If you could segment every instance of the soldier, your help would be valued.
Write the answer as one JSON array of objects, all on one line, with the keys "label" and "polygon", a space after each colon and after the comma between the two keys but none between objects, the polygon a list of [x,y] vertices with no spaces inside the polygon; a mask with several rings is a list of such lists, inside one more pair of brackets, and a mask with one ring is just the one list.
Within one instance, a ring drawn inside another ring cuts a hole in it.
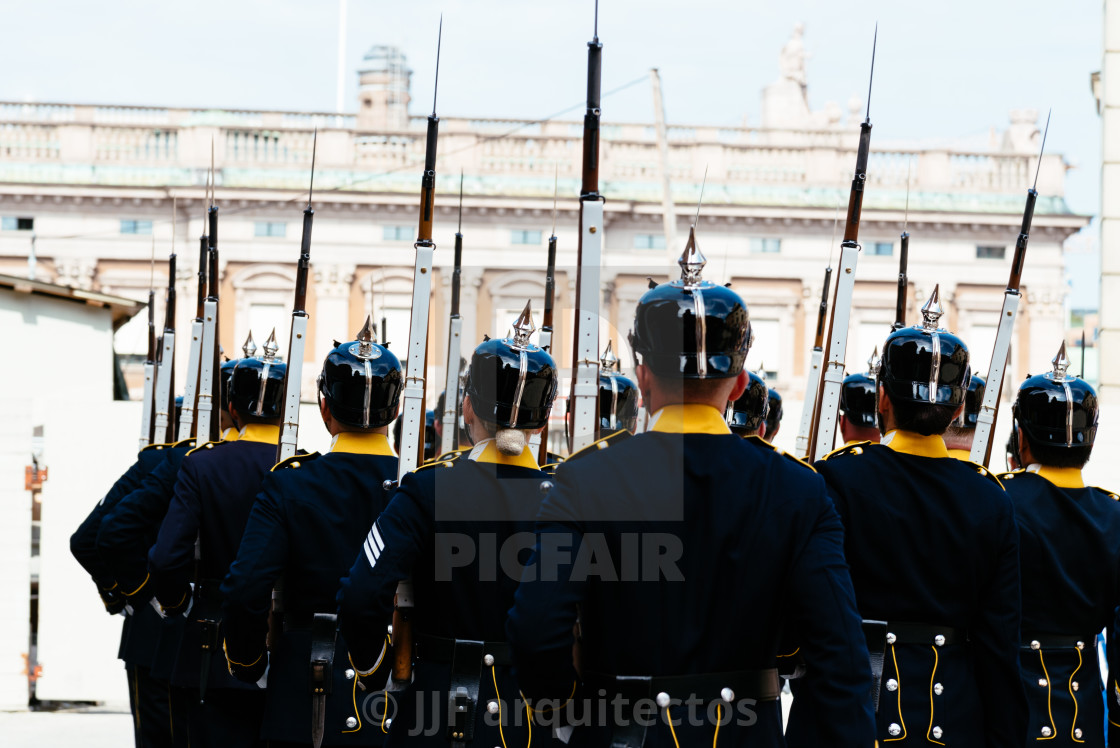
[{"label": "soldier", "polygon": [[[678,280],[651,289],[639,300],[631,343],[639,359],[636,379],[651,413],[649,431],[561,466],[538,515],[536,541],[507,624],[522,690],[535,712],[546,711],[573,728],[572,743],[587,746],[783,746],[777,658],[783,629],[792,624],[809,633],[800,651],[828,694],[818,710],[828,727],[821,746],[870,746],[873,740],[870,671],[852,589],[842,555],[842,529],[821,480],[806,464],[778,452],[762,439],[743,439],[731,433],[723,416],[727,402],[738,400],[749,382],[743,368],[750,340],[748,308],[734,291],[700,279],[704,262],[691,231]],[[580,633],[581,669],[572,664],[577,621]]]},{"label": "soldier", "polygon": [[[941,435],[962,410],[970,374],[968,349],[961,339],[937,326],[942,313],[936,292],[922,309],[924,324],[895,331],[886,340],[878,374],[878,410],[884,432],[881,444],[860,443],[839,449],[817,464],[844,524],[845,551],[862,616],[886,623],[885,655],[878,709],[879,743],[998,747],[1024,745],[1027,710],[1018,672],[1020,597],[1017,530],[1011,503],[996,478],[982,467],[950,458]],[[815,688],[797,688],[789,723],[790,745],[812,745],[812,729],[824,729],[813,708]],[[884,652],[881,638],[873,648]]]},{"label": "soldier", "polygon": [[[1120,496],[1085,484],[1080,473],[1092,450],[1098,423],[1097,395],[1089,384],[1069,374],[1064,342],[1053,362],[1053,372],[1028,378],[1019,388],[1013,408],[1013,435],[1024,469],[1000,476],[1012,501],[1020,534],[1023,613],[1020,653],[1022,678],[1031,710],[1026,744],[1105,746],[1120,744],[1120,649],[1116,642],[1118,622],[1114,613],[1120,604]],[[1108,683],[1102,696],[1102,676],[1094,642],[1102,628],[1108,632]]]},{"label": "soldier", "polygon": [[264,344],[264,356],[240,359],[234,368],[229,388],[229,407],[241,429],[237,442],[208,442],[189,453],[182,463],[171,502],[149,555],[152,590],[166,615],[189,614],[175,668],[173,683],[186,688],[198,687],[201,704],[193,711],[190,726],[192,745],[236,746],[257,744],[264,704],[264,693],[255,685],[244,684],[230,675],[220,654],[214,655],[219,643],[220,605],[219,587],[234,559],[260,483],[275,462],[286,365],[275,358],[277,348],[274,335]]},{"label": "soldier", "polygon": [[753,372],[748,372],[749,382],[741,397],[729,403],[725,414],[727,423],[732,433],[744,437],[751,436],[766,437],[766,421],[769,411],[769,391],[763,379]]},{"label": "soldier", "polygon": [[148,606],[135,607],[130,605],[115,577],[98,552],[97,537],[103,520],[123,498],[139,487],[144,479],[164,461],[166,451],[174,445],[150,444],[138,453],[136,461],[115,483],[71,536],[70,545],[72,554],[91,576],[108,613],[124,615],[118,655],[125,665],[136,747],[171,745],[167,684],[153,681],[151,674],[152,659],[160,628],[158,615]]},{"label": "soldier", "polygon": [[[469,452],[472,447],[469,436],[462,425],[461,404],[461,398],[458,408],[458,449],[440,454],[434,459],[438,461],[445,461],[449,459],[457,459],[456,455]],[[443,412],[445,407],[446,391],[441,391],[437,401],[435,412],[436,416],[434,425],[435,441],[437,445],[441,442],[443,430],[443,422],[440,416]]]},{"label": "soldier", "polygon": [[411,615],[415,644],[415,663],[413,684],[399,696],[388,745],[519,746],[549,742],[544,731],[534,731],[511,668],[512,658],[505,637],[506,618],[518,580],[517,555],[527,547],[544,477],[527,442],[546,423],[558,385],[553,358],[528,340],[534,329],[528,306],[514,325],[512,338],[487,340],[474,349],[465,387],[463,417],[475,445],[468,456],[452,462],[431,463],[405,476],[384,513],[376,520],[339,594],[341,626],[355,668],[371,690],[380,688],[383,680],[370,677],[385,656],[385,627],[390,619],[397,582],[412,574],[415,607]]},{"label": "soldier", "polygon": [[783,415],[782,398],[781,394],[772,388],[768,388],[768,414],[766,420],[766,435],[767,440],[773,442],[777,437]]},{"label": "soldier", "polygon": [[[614,345],[609,341],[601,357],[598,380],[598,400],[599,418],[596,427],[596,441],[591,446],[601,449],[632,436],[636,429],[639,406],[639,394],[637,386],[633,381],[621,374],[619,362],[612,349]],[[549,452],[548,463],[541,468],[551,474],[566,459]],[[568,459],[578,458],[591,454],[590,450],[584,449],[570,455]],[[569,411],[567,422],[569,429],[572,415]]]},{"label": "soldier", "polygon": [[[393,353],[374,342],[369,318],[355,341],[339,344],[327,356],[318,380],[320,414],[333,439],[330,452],[295,456],[275,466],[261,486],[233,565],[222,586],[225,655],[231,674],[248,683],[256,683],[268,669],[267,703],[261,736],[270,746],[305,745],[381,745],[382,725],[369,722],[370,712],[360,709],[354,669],[348,664],[346,641],[334,638],[337,586],[359,554],[369,528],[388,502],[384,482],[397,478],[397,459],[387,440],[388,424],[396,418],[403,384],[402,366]],[[266,651],[271,593],[277,580],[283,580],[282,636]],[[325,652],[333,667],[325,667],[317,681],[310,676],[310,661]],[[315,685],[323,685],[330,694],[312,695]]]},{"label": "soldier", "polygon": [[985,379],[977,375],[972,375],[965,396],[964,408],[961,414],[947,430],[944,437],[946,445],[951,456],[958,459],[969,461],[975,431],[985,392]]},{"label": "soldier", "polygon": [[839,408],[839,429],[846,446],[861,441],[877,443],[881,440],[877,418],[877,406],[875,372],[878,364],[876,350],[869,361],[868,373],[857,373],[846,376],[842,383]]}]

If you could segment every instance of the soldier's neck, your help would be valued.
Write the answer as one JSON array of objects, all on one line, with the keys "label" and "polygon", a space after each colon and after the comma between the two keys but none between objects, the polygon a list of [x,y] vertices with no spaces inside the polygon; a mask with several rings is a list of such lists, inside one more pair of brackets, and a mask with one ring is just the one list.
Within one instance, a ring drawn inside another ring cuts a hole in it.
[{"label": "soldier's neck", "polygon": [[1026,469],[1027,472],[1035,473],[1049,481],[1056,486],[1064,488],[1085,488],[1082,472],[1080,468],[1047,466],[1032,462]]}]

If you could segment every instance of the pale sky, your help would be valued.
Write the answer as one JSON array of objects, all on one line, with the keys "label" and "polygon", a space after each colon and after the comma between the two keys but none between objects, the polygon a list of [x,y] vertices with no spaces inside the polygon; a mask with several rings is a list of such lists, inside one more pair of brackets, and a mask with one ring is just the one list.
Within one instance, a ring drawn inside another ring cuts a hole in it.
[{"label": "pale sky", "polygon": [[[1062,154],[1074,168],[1067,175],[1067,200],[1075,213],[1099,214],[1100,124],[1090,89],[1090,73],[1101,69],[1102,3],[1090,0],[1062,3],[1038,0],[942,0],[939,4],[873,0],[770,0],[601,0],[599,30],[604,47],[604,92],[660,68],[669,122],[685,124],[758,124],[760,89],[778,78],[778,54],[796,22],[804,22],[810,107],[865,97],[874,22],[880,29],[871,114],[873,143],[983,137],[992,127],[1005,128],[1012,108],[1055,109],[1047,149]],[[0,99],[333,111],[336,97],[339,3],[335,0],[197,0],[186,2],[56,0],[6,4]],[[356,110],[356,72],[362,56],[374,44],[398,44],[413,70],[413,113],[422,114],[430,107],[437,26],[443,12],[444,30],[439,109],[446,116],[540,118],[582,102],[585,95],[586,41],[591,37],[594,0],[348,0],[345,110]],[[643,83],[603,100],[603,121],[653,121],[650,87]],[[1092,262],[1082,270],[1090,282],[1077,293],[1095,293]]]}]

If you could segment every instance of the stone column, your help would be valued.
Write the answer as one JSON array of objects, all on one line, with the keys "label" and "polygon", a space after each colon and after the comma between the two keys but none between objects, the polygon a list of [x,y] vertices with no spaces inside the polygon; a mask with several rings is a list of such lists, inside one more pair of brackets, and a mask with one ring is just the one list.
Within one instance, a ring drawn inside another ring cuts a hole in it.
[{"label": "stone column", "polygon": [[[460,283],[460,310],[463,322],[462,333],[462,345],[463,357],[469,359],[470,354],[481,341],[482,334],[487,330],[479,331],[477,326],[479,292],[483,279],[483,272],[481,268],[474,266],[462,267]],[[448,285],[448,309],[450,303]]]},{"label": "stone column", "polygon": [[357,332],[348,327],[351,287],[355,272],[355,265],[321,264],[312,262],[312,270],[315,284],[314,349],[305,348],[302,389],[305,397],[314,391],[314,384],[319,372],[319,365],[333,346],[333,340],[351,340]]}]

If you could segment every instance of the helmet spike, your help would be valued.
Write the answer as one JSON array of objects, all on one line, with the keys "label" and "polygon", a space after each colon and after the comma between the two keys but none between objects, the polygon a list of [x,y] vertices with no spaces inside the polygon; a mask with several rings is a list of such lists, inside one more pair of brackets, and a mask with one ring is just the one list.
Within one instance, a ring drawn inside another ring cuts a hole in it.
[{"label": "helmet spike", "polygon": [[532,319],[531,298],[513,325],[512,336],[512,345],[516,348],[523,348],[529,345],[529,338],[536,329]]},{"label": "helmet spike", "polygon": [[279,347],[276,341],[275,328],[273,329],[263,346],[264,358],[268,360],[274,359]]},{"label": "helmet spike", "polygon": [[1061,382],[1071,378],[1067,373],[1070,362],[1067,356],[1066,348],[1066,344],[1064,338],[1059,349],[1052,361],[1053,370],[1052,377],[1053,381]]},{"label": "helmet spike", "polygon": [[600,365],[602,371],[607,372],[619,371],[619,361],[613,350],[613,341],[609,339],[607,345],[601,356]]},{"label": "helmet spike", "polygon": [[242,350],[246,358],[250,358],[256,354],[257,346],[253,338],[251,330],[250,330],[246,339],[242,346]]},{"label": "helmet spike", "polygon": [[367,315],[364,325],[357,334],[358,347],[355,355],[361,359],[368,359],[373,358],[373,350],[374,334],[371,316]]},{"label": "helmet spike", "polygon": [[678,261],[682,271],[681,280],[688,286],[698,285],[702,281],[701,273],[707,262],[706,258],[699,249],[695,236],[695,226],[690,226],[689,237],[683,252]]},{"label": "helmet spike", "polygon": [[872,354],[868,361],[868,372],[873,375],[877,373],[881,362],[877,346],[875,346]]},{"label": "helmet spike", "polygon": [[[755,372],[765,383],[766,379],[767,381],[766,370],[764,362],[760,360],[759,366]],[[752,333],[753,336],[753,330]]]},{"label": "helmet spike", "polygon": [[939,284],[936,284],[934,289],[929,299],[921,310],[923,317],[923,328],[929,330],[934,330],[938,329],[940,319],[944,312],[940,302],[939,289]]}]

